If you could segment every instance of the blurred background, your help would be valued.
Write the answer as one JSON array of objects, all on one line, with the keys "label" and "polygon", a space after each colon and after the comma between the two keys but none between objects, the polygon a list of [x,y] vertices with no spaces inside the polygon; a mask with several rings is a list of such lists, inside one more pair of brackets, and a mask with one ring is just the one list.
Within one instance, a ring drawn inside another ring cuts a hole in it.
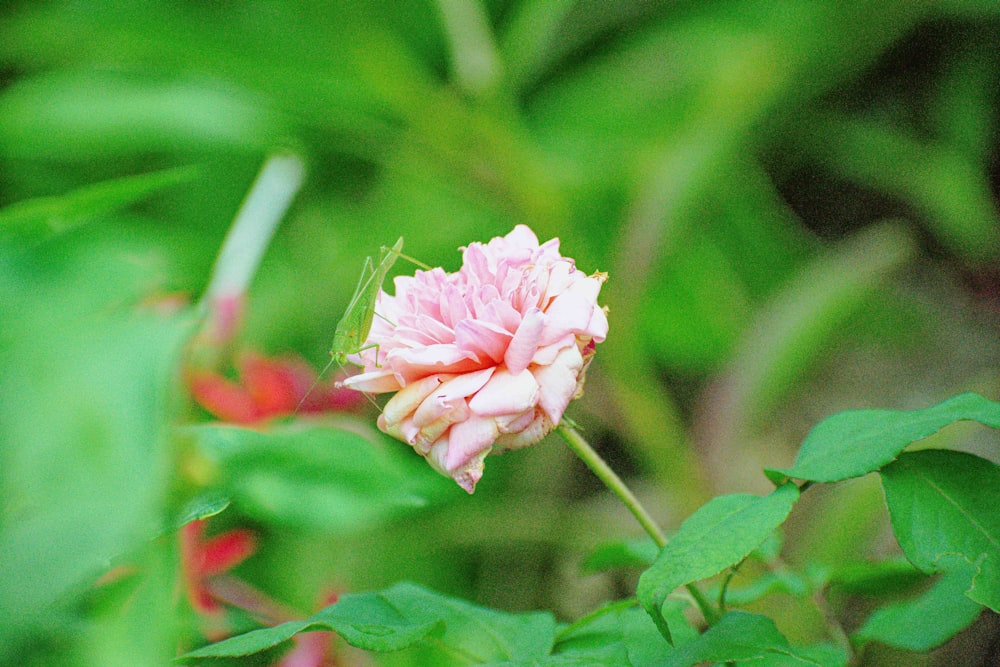
[{"label": "blurred background", "polygon": [[[28,664],[151,664],[199,641],[192,613],[178,612],[179,548],[163,526],[195,489],[217,485],[201,461],[224,445],[191,445],[175,428],[213,418],[189,399],[179,371],[194,315],[227,229],[267,155],[289,151],[305,161],[306,178],[254,277],[233,354],[295,355],[318,370],[325,366],[334,329],[354,289],[364,257],[403,235],[407,254],[454,271],[461,261],[457,248],[529,224],[543,241],[555,236],[581,269],[611,274],[602,294],[612,329],[589,370],[586,394],[568,413],[670,530],[714,494],[769,491],[761,467],[789,465],[810,426],[834,411],[858,407],[917,408],[969,389],[998,399],[1000,39],[1000,4],[991,0],[770,1],[430,0],[326,2],[73,2],[7,1],[0,10],[0,528],[0,610],[6,610],[4,656]],[[550,609],[565,621],[634,591],[635,572],[591,574],[579,569],[584,554],[603,541],[642,535],[637,525],[554,437],[529,450],[487,460],[487,473],[473,498],[433,476],[403,444],[379,441],[395,470],[412,471],[429,502],[402,512],[340,506],[337,477],[312,458],[309,485],[279,465],[232,464],[224,483],[251,494],[211,520],[211,530],[252,529],[257,549],[235,571],[301,615],[312,611],[326,593],[371,590],[405,579],[504,610]],[[866,478],[806,493],[788,524],[783,559],[816,569],[896,554],[877,480]],[[987,617],[930,658],[877,645],[865,650],[864,664],[979,664],[999,626]],[[823,609],[786,592],[767,608],[794,643],[823,639]],[[146,597],[119,612],[131,588],[92,585],[124,552],[140,569]],[[955,426],[933,441],[998,460],[997,436],[978,427]],[[865,599],[832,599],[848,630],[865,608]],[[350,428],[371,431],[375,411],[355,406]],[[141,621],[165,610],[171,619],[153,628]],[[231,378],[236,361],[217,364]]]}]

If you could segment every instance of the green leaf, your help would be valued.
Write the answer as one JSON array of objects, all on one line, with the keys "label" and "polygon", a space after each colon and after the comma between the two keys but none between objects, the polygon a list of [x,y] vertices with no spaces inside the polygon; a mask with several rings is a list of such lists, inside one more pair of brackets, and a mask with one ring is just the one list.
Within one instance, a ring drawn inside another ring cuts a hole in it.
[{"label": "green leaf", "polygon": [[178,362],[186,338],[193,332],[195,320],[187,310],[172,317],[125,306],[138,298],[142,283],[140,266],[133,268],[114,250],[80,238],[56,241],[9,256],[0,243],[0,303],[4,304],[4,322],[0,336],[0,488],[4,499],[0,524],[0,605],[6,619],[0,626],[0,663],[8,663],[20,643],[52,631],[65,637],[66,625],[61,613],[117,559],[154,537],[164,521],[160,510],[171,479],[168,418]]},{"label": "green leaf", "polygon": [[192,435],[204,454],[218,465],[222,473],[221,487],[239,504],[241,510],[256,519],[273,524],[331,531],[353,529],[374,524],[422,508],[448,495],[447,480],[435,474],[419,459],[393,441],[386,439],[375,442],[352,431],[321,427],[306,428],[296,427],[279,428],[265,433],[250,429],[221,425],[188,427],[185,431]]},{"label": "green leaf", "polygon": [[68,193],[18,202],[0,210],[0,231],[5,235],[40,239],[50,234],[64,231],[95,216],[109,213],[144,199],[160,190],[192,181],[199,173],[198,169],[188,166],[116,179],[86,186]]},{"label": "green leaf", "polygon": [[[610,604],[577,621],[559,633],[553,655],[545,665],[597,664],[636,665],[660,664],[674,649],[664,641],[656,626],[633,599]],[[684,601],[671,599],[664,606],[664,613],[673,629],[676,642],[682,644],[697,637],[698,633],[687,621],[684,612],[688,605]]]},{"label": "green leaf", "polygon": [[777,654],[791,659],[791,664],[818,665],[822,663],[807,657],[791,647],[786,639],[778,630],[771,619],[765,616],[739,611],[731,611],[698,638],[679,647],[662,663],[666,667],[690,667],[702,662],[725,662],[741,660],[760,660]]},{"label": "green leaf", "polygon": [[175,528],[179,528],[193,521],[207,518],[218,514],[225,510],[231,503],[229,496],[217,490],[209,490],[193,498],[186,504],[175,522]]},{"label": "green leaf", "polygon": [[318,630],[333,630],[352,645],[370,651],[397,651],[415,644],[433,633],[436,643],[451,653],[467,656],[469,664],[507,660],[525,661],[549,655],[554,640],[555,622],[549,613],[509,614],[476,606],[458,599],[446,597],[410,583],[400,583],[385,591],[345,595],[337,602],[305,620],[284,623],[278,626],[249,632],[185,654],[182,659],[225,657],[248,655],[275,646],[300,632]]},{"label": "green leaf", "polygon": [[0,98],[0,114],[7,120],[0,128],[0,146],[7,156],[66,161],[113,155],[121,158],[150,151],[178,152],[216,147],[226,147],[246,151],[272,147],[280,138],[283,120],[270,109],[262,109],[249,92],[235,85],[224,89],[196,77],[159,80],[151,77],[137,77],[107,69],[72,68],[50,71],[20,80],[14,85],[5,88]]},{"label": "green leaf", "polygon": [[671,632],[661,610],[663,603],[671,592],[679,586],[712,576],[741,561],[768,538],[772,531],[784,521],[799,496],[798,488],[792,484],[785,484],[766,497],[743,494],[730,495],[714,498],[687,519],[661,552],[655,563],[640,576],[637,594],[640,601],[666,638],[671,642]]},{"label": "green leaf", "polygon": [[648,567],[656,559],[659,550],[650,539],[641,540],[608,542],[597,546],[588,554],[581,565],[584,572],[591,573],[601,572],[615,569]]},{"label": "green leaf", "polygon": [[926,576],[917,569],[907,559],[901,557],[873,562],[857,562],[840,564],[822,578],[829,584],[847,593],[858,595],[882,595],[895,594],[909,590],[926,580]]},{"label": "green leaf", "polygon": [[884,644],[912,651],[925,652],[943,643],[968,626],[979,616],[983,607],[963,594],[967,589],[974,572],[973,566],[959,556],[948,556],[939,561],[943,573],[931,588],[917,598],[887,605],[877,610],[854,635],[854,639],[861,641],[878,641]]},{"label": "green leaf", "polygon": [[932,435],[944,427],[960,420],[974,420],[994,428],[1000,428],[1000,404],[973,393],[964,393],[929,408],[909,411],[881,410],[852,410],[833,415],[819,423],[807,436],[801,447],[794,466],[787,469],[768,469],[768,474],[773,480],[782,476],[821,482],[833,482],[860,476],[879,469],[893,460],[910,443]]},{"label": "green leaf", "polygon": [[730,586],[727,590],[725,599],[727,604],[731,606],[743,606],[761,599],[773,593],[785,593],[796,597],[803,598],[811,594],[814,588],[808,579],[788,568],[778,568],[764,573],[756,577],[748,584],[738,588]]},{"label": "green leaf", "polygon": [[775,652],[767,654],[759,660],[755,660],[749,663],[755,667],[801,667],[804,661],[808,664],[817,664],[826,667],[848,667],[852,656],[848,648],[827,642],[805,646],[793,646],[793,654],[789,655]]},{"label": "green leaf", "polygon": [[1000,610],[1000,513],[995,506],[1000,495],[1000,466],[968,453],[945,450],[926,450],[904,454],[894,463],[882,469],[881,474],[893,528],[900,546],[912,563],[925,572],[940,571],[942,556],[958,554],[974,567],[970,589],[965,593],[969,598],[996,611]]}]

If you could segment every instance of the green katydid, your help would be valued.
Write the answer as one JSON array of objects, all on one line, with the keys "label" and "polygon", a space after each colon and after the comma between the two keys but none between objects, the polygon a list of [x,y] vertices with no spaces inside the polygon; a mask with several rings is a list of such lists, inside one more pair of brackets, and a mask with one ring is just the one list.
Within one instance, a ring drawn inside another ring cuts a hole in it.
[{"label": "green katydid", "polygon": [[[373,264],[372,257],[367,257],[354,293],[343,315],[336,328],[330,351],[331,359],[343,367],[348,360],[347,355],[356,354],[371,348],[378,348],[378,344],[364,345],[367,339],[375,316],[382,317],[375,310],[377,299],[384,281],[397,258],[402,258],[425,270],[430,270],[430,266],[402,253],[403,239],[401,236],[392,248],[381,246],[378,265]],[[378,365],[378,355],[376,351],[376,365]]]},{"label": "green katydid", "polygon": [[368,349],[376,348],[376,365],[378,365],[378,344],[365,345],[376,313],[376,302],[383,283],[395,261],[401,257],[426,270],[431,270],[429,266],[409,256],[402,254],[403,239],[401,236],[392,248],[381,246],[378,264],[374,263],[371,257],[366,257],[358,283],[346,309],[336,328],[330,351],[331,360],[321,372],[313,384],[300,401],[296,413],[331,365],[336,361],[342,368],[349,360],[347,355],[356,354]]},{"label": "green katydid", "polygon": [[401,253],[404,239],[401,236],[392,248],[381,247],[378,265],[374,265],[371,257],[367,257],[354,293],[343,316],[337,325],[331,347],[330,353],[332,360],[343,366],[348,362],[347,355],[359,353],[364,350],[376,347],[376,363],[377,365],[378,344],[364,345],[370,331],[375,314],[375,304],[382,285],[389,271]]}]

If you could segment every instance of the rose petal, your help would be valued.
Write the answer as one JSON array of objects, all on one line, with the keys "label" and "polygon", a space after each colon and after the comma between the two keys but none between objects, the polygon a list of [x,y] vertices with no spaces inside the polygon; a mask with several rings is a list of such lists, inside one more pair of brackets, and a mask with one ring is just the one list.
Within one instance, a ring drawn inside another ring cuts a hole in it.
[{"label": "rose petal", "polygon": [[474,492],[476,484],[482,476],[484,467],[484,459],[490,450],[486,450],[467,461],[465,465],[450,471],[445,466],[444,461],[452,445],[447,435],[439,439],[425,458],[431,466],[443,474],[452,477],[460,487],[470,494]]},{"label": "rose petal", "polygon": [[511,334],[498,325],[478,320],[468,319],[457,323],[455,330],[455,344],[461,349],[471,353],[482,361],[490,360],[495,363],[502,360],[512,338]]},{"label": "rose petal", "polygon": [[483,475],[484,467],[484,459],[489,452],[488,451],[470,462],[462,469],[452,473],[452,477],[461,488],[470,494],[474,493],[476,485]]},{"label": "rose petal", "polygon": [[498,298],[487,305],[487,313],[485,319],[499,324],[505,330],[512,333],[515,332],[520,325],[522,318],[521,314],[509,303]]},{"label": "rose petal", "polygon": [[[443,340],[430,332],[428,328],[418,328],[407,326],[397,326],[393,334],[393,340],[401,347],[413,348],[442,343],[451,342],[447,340]],[[451,331],[447,330],[450,336]]]},{"label": "rose petal", "polygon": [[533,231],[527,225],[521,224],[517,224],[503,239],[508,254],[512,254],[511,249],[517,250],[522,248],[535,249],[539,248],[539,242],[537,237]]},{"label": "rose petal", "polygon": [[514,375],[504,368],[498,368],[488,383],[470,399],[469,406],[476,415],[487,417],[520,413],[533,407],[538,400],[539,386],[534,376],[528,370]]},{"label": "rose petal", "polygon": [[577,333],[585,331],[592,318],[592,312],[595,307],[595,302],[584,295],[572,291],[568,291],[555,298],[545,313],[547,317],[545,332],[540,341],[540,345],[546,345],[570,333]]},{"label": "rose petal", "polygon": [[408,415],[412,413],[424,400],[430,394],[441,385],[448,376],[435,375],[426,377],[417,382],[408,385],[397,392],[386,404],[381,415],[386,424],[391,426],[400,422]]},{"label": "rose petal", "polygon": [[605,340],[609,327],[606,310],[603,308],[595,308],[592,314],[592,319],[587,328],[587,331],[595,342],[601,342]]},{"label": "rose petal", "polygon": [[568,404],[576,394],[578,377],[583,365],[583,358],[576,346],[570,346],[562,351],[551,365],[537,367],[534,373],[535,379],[542,388],[538,403],[553,424],[558,424]]},{"label": "rose petal", "polygon": [[414,424],[412,418],[408,416],[396,422],[389,423],[383,414],[378,417],[377,424],[379,429],[397,439],[418,448],[421,443],[420,432],[420,428]]},{"label": "rose petal", "polygon": [[514,335],[504,356],[504,362],[511,373],[516,375],[527,368],[538,347],[540,339],[546,324],[546,317],[541,310],[535,308],[528,311]]},{"label": "rose petal", "polygon": [[416,409],[414,413],[414,422],[421,427],[436,421],[445,414],[459,405],[466,407],[465,399],[481,389],[488,381],[494,372],[495,368],[489,368],[477,372],[458,375],[440,385],[425,398]]},{"label": "rose petal", "polygon": [[539,413],[523,428],[515,432],[501,434],[494,445],[494,451],[505,451],[523,448],[535,444],[544,438],[553,428],[552,423],[544,413]]},{"label": "rose petal", "polygon": [[465,468],[469,462],[488,453],[499,433],[495,421],[491,419],[473,416],[468,419],[452,426],[449,436],[450,444],[444,462],[446,469],[450,472]]},{"label": "rose petal", "polygon": [[546,290],[546,296],[551,299],[569,290],[573,284],[584,275],[575,268],[575,264],[570,260],[562,258],[558,258],[551,265],[548,272]]},{"label": "rose petal", "polygon": [[402,387],[398,379],[390,368],[375,371],[357,374],[346,378],[337,385],[338,386],[368,393],[381,393],[395,391],[399,391]]},{"label": "rose petal", "polygon": [[468,418],[470,412],[464,399],[459,405],[454,405],[446,414],[442,414],[438,419],[421,427],[408,441],[421,455],[426,455],[431,449],[436,441],[447,432],[454,423],[462,421]]},{"label": "rose petal", "polygon": [[498,426],[500,433],[514,433],[522,431],[529,426],[536,417],[536,409],[533,408],[520,414],[507,415],[499,416],[494,418]]},{"label": "rose petal", "polygon": [[453,475],[453,478],[459,486],[470,494],[474,493],[476,485],[482,476],[484,467],[483,461],[485,453],[482,458],[470,463],[464,470],[458,471]]},{"label": "rose petal", "polygon": [[493,284],[487,284],[476,288],[470,285],[469,294],[470,305],[474,319],[485,320],[495,322],[499,321],[492,316],[490,306],[500,299],[499,291]]},{"label": "rose petal", "polygon": [[441,343],[453,343],[455,336],[454,329],[427,315],[422,314],[413,319],[412,326],[425,332],[434,342]]},{"label": "rose petal", "polygon": [[532,364],[543,366],[553,363],[564,348],[576,346],[577,340],[576,335],[569,333],[551,344],[539,347],[531,361]]},{"label": "rose petal", "polygon": [[454,372],[466,372],[470,370],[478,370],[482,367],[475,355],[452,344],[440,344],[410,349],[398,348],[391,351],[386,358],[386,364],[398,373],[408,383],[416,379],[430,374]]},{"label": "rose petal", "polygon": [[469,310],[463,295],[458,289],[450,285],[440,292],[439,301],[441,319],[442,323],[453,328],[460,322],[470,316]]}]

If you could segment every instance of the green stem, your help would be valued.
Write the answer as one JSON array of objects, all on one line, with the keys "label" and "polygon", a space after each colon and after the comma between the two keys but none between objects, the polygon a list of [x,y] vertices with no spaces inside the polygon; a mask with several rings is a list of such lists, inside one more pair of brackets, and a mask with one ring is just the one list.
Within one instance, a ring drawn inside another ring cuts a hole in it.
[{"label": "green stem", "polygon": [[[666,538],[659,526],[628,487],[603,459],[589,444],[576,429],[562,422],[556,429],[572,450],[605,485],[608,489],[618,497],[632,514],[658,547],[662,549],[667,543]],[[719,617],[718,611],[695,585],[687,584],[687,589],[708,624],[712,625],[718,621]]]},{"label": "green stem", "polygon": [[217,347],[230,343],[235,336],[241,323],[243,306],[253,277],[281,219],[302,182],[304,175],[304,166],[301,158],[293,154],[279,153],[268,158],[242,204],[227,234],[212,271],[211,279],[202,299],[208,318],[206,323],[208,337],[213,345]]},{"label": "green stem", "polygon": [[304,166],[301,158],[293,154],[279,153],[268,158],[247,195],[226,237],[212,272],[211,280],[205,292],[204,299],[208,301],[245,294],[277,226],[302,182],[304,175]]},{"label": "green stem", "polygon": [[667,541],[665,536],[655,521],[627,486],[596,451],[588,443],[576,429],[561,423],[557,428],[560,435],[566,441],[570,448],[621,501],[632,514],[658,547],[662,548]]}]

